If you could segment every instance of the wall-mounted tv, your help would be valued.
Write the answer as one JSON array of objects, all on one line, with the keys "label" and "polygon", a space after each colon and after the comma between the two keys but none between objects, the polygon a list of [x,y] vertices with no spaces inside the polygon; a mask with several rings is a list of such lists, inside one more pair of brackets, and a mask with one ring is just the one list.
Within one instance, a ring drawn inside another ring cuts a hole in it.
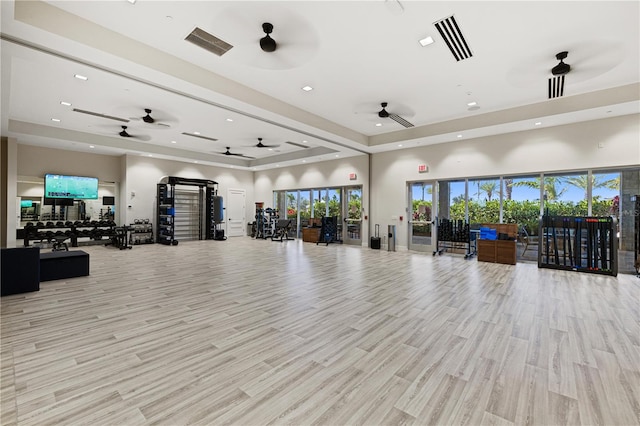
[{"label": "wall-mounted tv", "polygon": [[21,208],[29,208],[33,207],[33,201],[31,200],[21,200],[20,203]]},{"label": "wall-mounted tv", "polygon": [[115,204],[115,196],[103,196],[103,202],[102,204],[106,206],[114,206]]},{"label": "wall-mounted tv", "polygon": [[94,177],[72,176],[49,174],[45,174],[45,192],[44,197],[49,198],[86,199],[98,199],[98,179]]}]

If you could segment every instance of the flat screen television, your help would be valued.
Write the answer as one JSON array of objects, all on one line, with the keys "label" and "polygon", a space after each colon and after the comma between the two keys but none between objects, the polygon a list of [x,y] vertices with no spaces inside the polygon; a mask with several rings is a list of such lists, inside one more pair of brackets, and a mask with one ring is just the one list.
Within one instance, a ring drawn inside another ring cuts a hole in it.
[{"label": "flat screen television", "polygon": [[44,196],[47,198],[84,199],[98,199],[98,179],[94,177],[72,176],[49,174],[45,174],[45,192]]},{"label": "flat screen television", "polygon": [[20,203],[21,208],[31,208],[33,205],[33,201],[31,200],[21,200]]},{"label": "flat screen television", "polygon": [[115,197],[113,196],[103,196],[103,202],[102,204],[106,206],[114,206],[115,204]]}]

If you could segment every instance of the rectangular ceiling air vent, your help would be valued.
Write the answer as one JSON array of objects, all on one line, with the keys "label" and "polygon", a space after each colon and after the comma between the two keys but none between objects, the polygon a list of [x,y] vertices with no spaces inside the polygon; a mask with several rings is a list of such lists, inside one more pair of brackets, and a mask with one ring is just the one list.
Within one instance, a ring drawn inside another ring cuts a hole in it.
[{"label": "rectangular ceiling air vent", "polygon": [[558,76],[552,77],[548,79],[548,98],[551,99],[563,96],[564,93],[565,75]]},{"label": "rectangular ceiling air vent", "polygon": [[197,27],[184,39],[199,46],[219,56],[221,56],[232,48],[234,46]]},{"label": "rectangular ceiling air vent", "polygon": [[286,141],[285,143],[302,148],[309,148],[309,146],[289,141]]},{"label": "rectangular ceiling air vent", "polygon": [[212,141],[218,141],[218,139],[193,133],[186,132],[182,132],[183,135],[204,139]]},{"label": "rectangular ceiling air vent", "polygon": [[97,117],[109,119],[126,123],[128,123],[130,120],[123,118],[108,115],[91,111],[74,108],[73,107],[73,111],[76,112],[89,115],[95,116]]},{"label": "rectangular ceiling air vent", "polygon": [[434,23],[434,25],[444,40],[456,60],[459,61],[470,58],[473,54],[470,49],[465,38],[460,29],[456,21],[454,16],[450,16]]}]

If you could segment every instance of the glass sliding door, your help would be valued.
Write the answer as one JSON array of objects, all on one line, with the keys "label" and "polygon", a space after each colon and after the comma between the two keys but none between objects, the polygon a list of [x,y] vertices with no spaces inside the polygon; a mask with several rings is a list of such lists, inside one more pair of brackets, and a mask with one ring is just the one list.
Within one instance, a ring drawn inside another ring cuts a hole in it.
[{"label": "glass sliding door", "polygon": [[343,212],[343,221],[345,225],[345,232],[343,236],[343,240],[345,244],[361,245],[362,243],[361,237],[362,225],[362,187],[347,187],[345,190],[345,200]]},{"label": "glass sliding door", "polygon": [[408,184],[409,196],[409,204],[411,211],[411,215],[408,220],[409,250],[428,252],[434,252],[436,249],[435,245],[436,241],[435,236],[432,234],[435,229],[432,223],[436,216],[433,208],[436,204],[435,184],[432,182],[416,182]]}]

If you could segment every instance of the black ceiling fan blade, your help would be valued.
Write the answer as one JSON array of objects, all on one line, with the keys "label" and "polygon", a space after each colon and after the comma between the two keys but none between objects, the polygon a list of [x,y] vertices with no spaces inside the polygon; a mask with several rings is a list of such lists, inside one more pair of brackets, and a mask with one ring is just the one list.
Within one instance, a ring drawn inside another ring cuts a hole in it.
[{"label": "black ceiling fan blade", "polygon": [[406,128],[414,127],[414,125],[405,119],[396,114],[390,113],[388,116],[388,118],[392,119]]}]

